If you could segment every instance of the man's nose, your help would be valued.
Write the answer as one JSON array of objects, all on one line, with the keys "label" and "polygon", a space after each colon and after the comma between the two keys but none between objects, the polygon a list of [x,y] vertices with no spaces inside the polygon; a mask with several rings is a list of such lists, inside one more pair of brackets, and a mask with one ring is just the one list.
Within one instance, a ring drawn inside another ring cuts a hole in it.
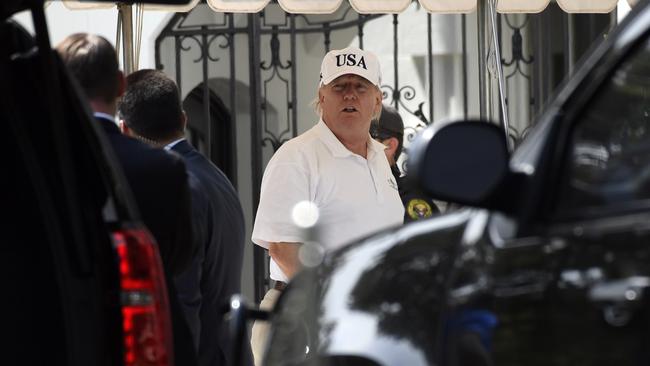
[{"label": "man's nose", "polygon": [[357,97],[356,92],[353,87],[349,87],[345,89],[344,94],[344,99],[354,99]]}]

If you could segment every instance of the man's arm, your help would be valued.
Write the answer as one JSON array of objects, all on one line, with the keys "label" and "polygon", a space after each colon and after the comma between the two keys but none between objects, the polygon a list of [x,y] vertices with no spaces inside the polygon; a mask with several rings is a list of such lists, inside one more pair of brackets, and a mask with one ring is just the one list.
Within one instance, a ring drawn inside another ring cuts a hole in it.
[{"label": "man's arm", "polygon": [[302,243],[273,242],[269,244],[269,253],[271,257],[278,265],[284,274],[290,279],[294,276],[297,271],[302,267],[299,260],[298,254],[301,244]]}]

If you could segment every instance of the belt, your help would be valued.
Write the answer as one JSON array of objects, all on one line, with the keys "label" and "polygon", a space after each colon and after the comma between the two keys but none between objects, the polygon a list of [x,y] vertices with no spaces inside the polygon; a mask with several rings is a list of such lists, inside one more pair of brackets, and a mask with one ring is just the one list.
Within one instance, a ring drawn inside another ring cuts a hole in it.
[{"label": "belt", "polygon": [[282,291],[287,287],[287,283],[280,281],[275,281],[273,289],[274,288],[275,290]]}]

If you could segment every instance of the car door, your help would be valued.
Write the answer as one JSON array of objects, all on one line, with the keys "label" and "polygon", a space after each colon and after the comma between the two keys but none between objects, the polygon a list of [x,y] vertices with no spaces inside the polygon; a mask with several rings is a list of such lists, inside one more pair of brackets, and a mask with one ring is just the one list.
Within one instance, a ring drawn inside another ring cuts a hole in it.
[{"label": "car door", "polygon": [[500,323],[494,331],[492,355],[496,365],[632,365],[649,364],[650,356],[647,345],[650,340],[650,184],[650,42],[645,35],[611,70],[595,67],[593,74],[603,76],[591,95],[585,96],[589,89],[577,89],[556,117],[557,130],[544,141],[550,147],[541,158],[553,172],[546,174],[539,214],[529,234],[508,239],[508,228],[516,226],[513,220],[497,215],[492,218],[493,243],[491,274],[491,307]]}]

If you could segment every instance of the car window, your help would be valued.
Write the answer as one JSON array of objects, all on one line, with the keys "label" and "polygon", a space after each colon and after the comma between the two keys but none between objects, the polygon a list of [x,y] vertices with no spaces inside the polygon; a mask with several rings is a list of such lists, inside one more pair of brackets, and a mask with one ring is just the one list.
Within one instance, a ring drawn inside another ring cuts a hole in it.
[{"label": "car window", "polygon": [[570,141],[569,157],[564,179],[565,183],[558,201],[560,211],[566,213],[579,211],[599,213],[623,210],[628,210],[650,205],[650,42],[647,41],[639,47],[622,63],[588,105],[575,125]]}]

